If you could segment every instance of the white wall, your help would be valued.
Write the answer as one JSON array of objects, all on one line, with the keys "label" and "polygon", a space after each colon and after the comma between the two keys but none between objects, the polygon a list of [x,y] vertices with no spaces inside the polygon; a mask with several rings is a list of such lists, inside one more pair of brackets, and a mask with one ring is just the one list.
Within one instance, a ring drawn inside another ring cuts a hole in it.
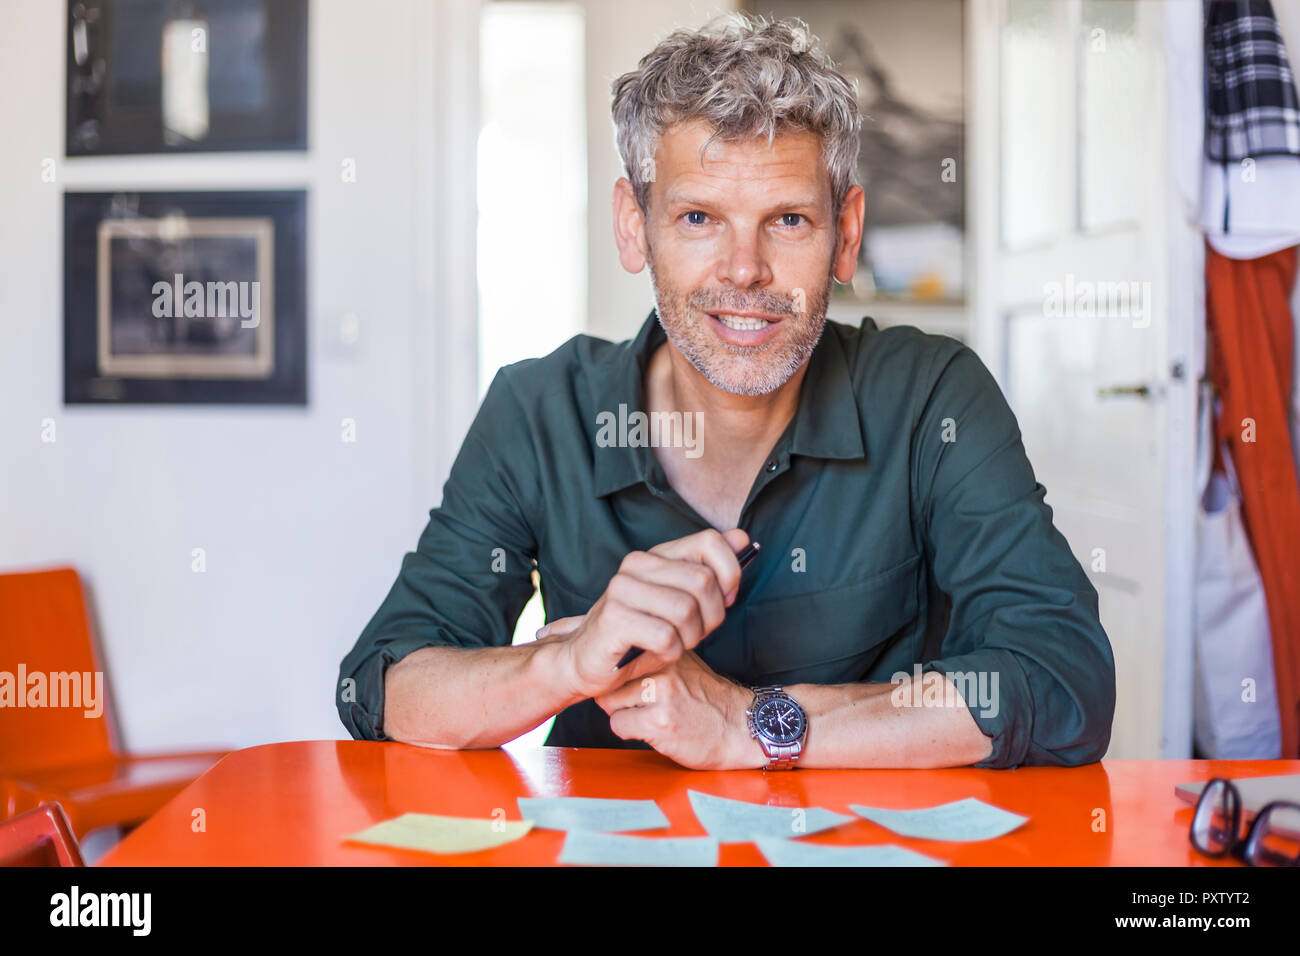
[{"label": "white wall", "polygon": [[[434,124],[428,89],[434,16],[422,0],[314,0],[310,12],[309,153],[63,159],[64,3],[49,0],[6,0],[0,21],[0,361],[0,571],[72,564],[81,571],[98,604],[101,643],[124,743],[136,751],[346,736],[332,702],[339,661],[381,601],[440,493],[448,440],[433,448],[434,434],[456,434],[464,422],[439,410],[432,392],[439,337],[432,333],[432,210],[438,195],[430,154]],[[305,408],[163,406],[63,407],[61,194],[64,189],[264,187],[308,188],[309,405]],[[359,315],[361,336],[351,352],[330,346],[330,324],[348,311]],[[58,184],[40,182],[41,159],[56,157]],[[42,444],[39,422],[48,416],[56,421],[57,442]],[[207,572],[191,572],[191,548],[206,548]],[[356,419],[358,441],[342,443],[340,419]],[[343,158],[356,159],[358,182],[341,182]],[[473,338],[473,312],[451,318]]]}]

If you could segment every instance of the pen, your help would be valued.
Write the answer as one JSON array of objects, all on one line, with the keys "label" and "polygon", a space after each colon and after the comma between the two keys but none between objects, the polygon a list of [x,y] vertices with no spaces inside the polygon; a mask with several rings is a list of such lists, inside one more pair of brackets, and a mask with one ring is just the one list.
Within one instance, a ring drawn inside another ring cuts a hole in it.
[{"label": "pen", "polygon": [[[761,548],[760,543],[752,542],[737,555],[738,562],[742,570],[751,562]],[[623,668],[645,652],[641,647],[631,647],[623,656],[615,670]]]}]

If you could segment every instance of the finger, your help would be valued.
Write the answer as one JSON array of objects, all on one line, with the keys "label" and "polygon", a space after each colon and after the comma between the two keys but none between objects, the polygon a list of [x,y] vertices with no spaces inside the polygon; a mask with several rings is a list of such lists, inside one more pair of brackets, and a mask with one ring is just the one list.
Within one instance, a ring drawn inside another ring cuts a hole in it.
[{"label": "finger", "polygon": [[552,634],[562,635],[569,633],[582,624],[586,617],[585,614],[556,619],[545,624],[537,631],[535,636],[538,640]]},{"label": "finger", "polygon": [[634,739],[649,742],[653,732],[653,728],[646,716],[646,710],[635,708],[627,708],[614,712],[610,717],[610,727],[612,732],[621,739]]},{"label": "finger", "polygon": [[628,683],[639,682],[646,677],[673,665],[690,651],[684,648],[674,659],[665,659],[652,652],[646,652],[638,656],[635,660],[621,668],[610,666],[611,682],[601,693],[608,693]]},{"label": "finger", "polygon": [[738,527],[724,532],[723,536],[735,554],[743,550],[751,543],[748,533]]},{"label": "finger", "polygon": [[693,561],[707,565],[714,571],[723,594],[725,603],[728,607],[734,600],[739,587],[741,571],[732,542],[739,543],[742,549],[749,541],[747,533],[740,529],[729,530],[727,537],[715,530],[710,529],[686,537],[665,542],[650,549],[652,553],[678,560]]},{"label": "finger", "polygon": [[709,566],[697,562],[670,559],[650,552],[633,552],[625,558],[620,571],[644,581],[678,589],[692,595],[696,602],[703,629],[701,639],[722,624],[725,617],[725,605],[724,596],[715,574]]},{"label": "finger", "polygon": [[[672,641],[666,635],[656,632],[652,636],[660,640],[659,647],[633,641],[633,645],[664,656],[660,649],[671,652],[674,642],[685,648],[694,647],[706,635],[701,608],[695,595],[688,591],[642,579],[634,575],[620,571],[611,581],[604,595],[616,604],[642,615],[660,619],[673,629]],[[675,652],[670,659],[677,659]]]},{"label": "finger", "polygon": [[595,698],[595,702],[608,714],[625,708],[647,706],[657,701],[657,675],[651,674],[631,680],[612,690]]},{"label": "finger", "polygon": [[[618,686],[647,672],[647,668],[658,669],[676,660],[685,651],[680,634],[674,624],[658,614],[640,610],[614,599],[608,605],[602,621],[602,628],[619,639],[606,642],[601,665],[611,676],[610,686]],[[622,669],[617,669],[617,664],[630,647],[640,647],[645,652],[631,664]]]}]

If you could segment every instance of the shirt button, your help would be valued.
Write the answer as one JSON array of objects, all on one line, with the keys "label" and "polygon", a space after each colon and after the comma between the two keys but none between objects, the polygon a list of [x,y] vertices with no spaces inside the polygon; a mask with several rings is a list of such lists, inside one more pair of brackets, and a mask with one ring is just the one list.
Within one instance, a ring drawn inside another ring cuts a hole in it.
[{"label": "shirt button", "polygon": [[768,461],[766,467],[766,471],[770,473],[776,471],[778,467],[778,462],[774,459]]}]

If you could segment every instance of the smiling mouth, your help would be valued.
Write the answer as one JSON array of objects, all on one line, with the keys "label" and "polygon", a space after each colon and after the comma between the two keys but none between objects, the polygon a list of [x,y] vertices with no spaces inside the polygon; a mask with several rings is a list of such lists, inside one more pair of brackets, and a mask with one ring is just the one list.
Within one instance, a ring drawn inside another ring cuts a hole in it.
[{"label": "smiling mouth", "polygon": [[737,331],[755,331],[763,329],[769,325],[779,321],[780,319],[737,315],[729,313],[709,313],[709,315],[728,328]]}]

